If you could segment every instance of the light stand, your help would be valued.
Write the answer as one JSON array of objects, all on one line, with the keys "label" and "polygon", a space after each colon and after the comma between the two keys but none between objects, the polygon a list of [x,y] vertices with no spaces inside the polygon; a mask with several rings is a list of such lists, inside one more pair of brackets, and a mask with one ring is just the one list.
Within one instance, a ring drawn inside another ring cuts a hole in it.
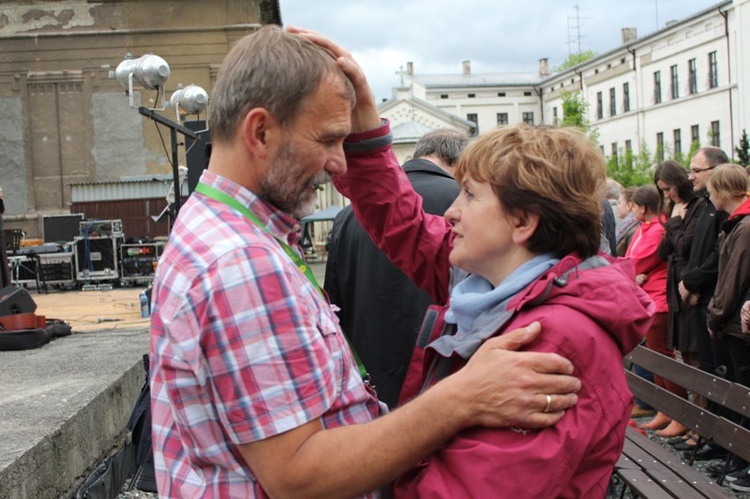
[{"label": "light stand", "polygon": [[193,131],[155,112],[151,109],[142,106],[137,109],[140,114],[170,128],[172,164],[174,187],[173,220],[175,219],[181,206],[181,189],[179,175],[178,154],[177,131],[182,134],[195,140],[200,140],[200,137]]}]

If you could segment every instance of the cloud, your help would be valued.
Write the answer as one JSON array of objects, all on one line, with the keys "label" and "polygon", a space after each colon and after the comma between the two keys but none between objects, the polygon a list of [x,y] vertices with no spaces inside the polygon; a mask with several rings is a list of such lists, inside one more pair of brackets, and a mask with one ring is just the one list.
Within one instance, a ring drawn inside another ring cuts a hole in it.
[{"label": "cloud", "polygon": [[398,70],[411,60],[417,73],[460,73],[462,60],[472,60],[472,72],[535,72],[538,68],[538,59],[548,57],[551,68],[557,66],[579,48],[604,53],[620,46],[622,27],[636,27],[640,36],[647,35],[670,20],[684,18],[718,4],[710,0],[631,0],[627,2],[580,0],[576,3],[556,0],[463,0],[459,2],[443,0],[328,0],[319,3],[307,0],[280,0],[283,23],[302,26],[322,32],[350,50],[364,68],[378,100],[391,96],[391,88],[399,84]]}]

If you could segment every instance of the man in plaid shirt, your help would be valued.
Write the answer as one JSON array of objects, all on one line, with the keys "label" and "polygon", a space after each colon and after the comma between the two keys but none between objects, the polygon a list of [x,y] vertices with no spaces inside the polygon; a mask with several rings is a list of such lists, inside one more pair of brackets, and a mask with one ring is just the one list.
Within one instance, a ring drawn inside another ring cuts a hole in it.
[{"label": "man in plaid shirt", "polygon": [[[343,142],[351,134],[381,127],[375,103],[362,72],[349,55],[320,36],[309,32],[287,33],[276,27],[265,27],[238,42],[223,62],[212,95],[211,112],[212,156],[199,185],[182,208],[159,265],[155,281],[151,350],[152,431],[158,491],[164,497],[378,496],[381,488],[463,428],[477,425],[539,427],[555,424],[575,401],[579,381],[569,376],[573,365],[557,355],[513,352],[538,334],[538,324],[488,341],[462,370],[391,413],[383,416],[376,398],[363,381],[334,314],[313,278],[308,278],[296,248],[301,236],[298,219],[314,210],[316,187],[347,171]],[[358,146],[383,145],[388,136],[363,139]]]}]

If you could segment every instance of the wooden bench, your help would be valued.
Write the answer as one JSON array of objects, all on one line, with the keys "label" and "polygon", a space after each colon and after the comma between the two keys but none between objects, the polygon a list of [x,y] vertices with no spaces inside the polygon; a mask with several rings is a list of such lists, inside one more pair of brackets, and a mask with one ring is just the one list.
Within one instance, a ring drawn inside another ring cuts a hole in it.
[{"label": "wooden bench", "polygon": [[[691,467],[689,463],[649,439],[634,428],[628,427],[623,452],[615,467],[615,475],[624,485],[622,493],[629,489],[640,497],[675,498],[703,497],[708,498],[735,497],[715,480]],[[629,386],[634,396],[680,422],[700,435],[739,456],[750,461],[750,431],[714,413],[709,409],[702,408],[626,370]],[[725,407],[746,418],[750,418],[750,389],[705,372],[640,346],[624,358],[627,364],[640,366],[710,400],[713,404]]]}]

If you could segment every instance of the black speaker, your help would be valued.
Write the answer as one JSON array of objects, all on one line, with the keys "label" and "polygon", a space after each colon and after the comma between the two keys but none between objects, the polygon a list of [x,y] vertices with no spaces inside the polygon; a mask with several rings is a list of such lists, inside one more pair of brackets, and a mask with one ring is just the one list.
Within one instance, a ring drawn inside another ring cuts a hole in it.
[{"label": "black speaker", "polygon": [[28,292],[25,288],[13,286],[8,286],[0,290],[0,316],[4,316],[23,313],[35,313],[37,306]]},{"label": "black speaker", "polygon": [[195,140],[189,137],[185,137],[186,160],[188,171],[187,175],[188,187],[188,194],[193,192],[199,180],[202,173],[207,167],[211,152],[210,134],[206,129],[206,120],[193,120],[183,122],[185,127],[197,133],[199,140]]}]

